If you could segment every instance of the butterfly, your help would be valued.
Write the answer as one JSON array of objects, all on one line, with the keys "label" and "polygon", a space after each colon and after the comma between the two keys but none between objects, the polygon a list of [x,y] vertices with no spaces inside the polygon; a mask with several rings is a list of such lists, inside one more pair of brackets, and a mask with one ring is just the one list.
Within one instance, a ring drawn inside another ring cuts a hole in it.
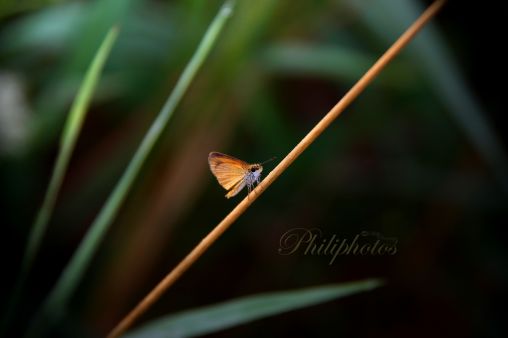
[{"label": "butterfly", "polygon": [[224,197],[230,198],[236,195],[247,185],[248,193],[250,193],[254,185],[260,183],[261,173],[263,170],[263,164],[273,160],[273,158],[262,163],[250,164],[242,160],[236,158],[232,156],[217,152],[211,152],[208,157],[208,161],[210,169],[217,179],[220,185],[229,192]]}]

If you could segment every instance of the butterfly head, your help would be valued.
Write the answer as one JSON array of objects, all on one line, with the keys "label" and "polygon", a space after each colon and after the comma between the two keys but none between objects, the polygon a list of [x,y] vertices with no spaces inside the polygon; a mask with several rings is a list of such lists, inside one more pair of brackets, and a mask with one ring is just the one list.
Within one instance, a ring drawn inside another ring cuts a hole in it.
[{"label": "butterfly head", "polygon": [[259,171],[261,172],[263,168],[261,164],[252,164],[249,169],[251,172],[255,172]]},{"label": "butterfly head", "polygon": [[249,169],[249,171],[252,175],[259,176],[261,173],[263,169],[263,168],[261,164],[252,164]]}]

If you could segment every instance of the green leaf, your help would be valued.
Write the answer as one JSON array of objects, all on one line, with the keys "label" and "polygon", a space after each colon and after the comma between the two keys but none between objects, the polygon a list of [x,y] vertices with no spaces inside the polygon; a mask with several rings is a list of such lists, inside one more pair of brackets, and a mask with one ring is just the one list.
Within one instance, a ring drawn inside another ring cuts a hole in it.
[{"label": "green leaf", "polygon": [[163,317],[153,321],[126,335],[125,338],[146,338],[193,337],[222,330],[263,318],[337,299],[358,293],[368,291],[378,287],[382,284],[380,280],[373,279],[349,283],[329,285],[297,290],[262,294],[241,298],[226,302]]},{"label": "green leaf", "polygon": [[68,302],[82,278],[93,257],[119,210],[148,156],[170,120],[178,104],[187,90],[199,69],[209,54],[232,11],[232,6],[231,2],[226,2],[221,8],[219,12],[209,27],[191,59],[184,70],[177,83],[157,117],[147,132],[123,174],[108,198],[56,283],[45,302],[41,311],[37,314],[29,328],[28,336],[37,336],[47,325],[57,321],[64,313]]},{"label": "green leaf", "polygon": [[118,34],[118,28],[113,27],[107,35],[97,53],[86,74],[81,87],[72,106],[63,131],[60,143],[60,152],[57,159],[49,186],[44,201],[37,218],[27,250],[28,258],[31,262],[34,256],[53,208],[57,193],[60,187],[73,150],[85,118],[88,107],[91,101],[92,95],[97,85],[105,63]]},{"label": "green leaf", "polygon": [[115,27],[110,29],[89,67],[69,112],[65,126],[61,136],[60,145],[60,150],[53,171],[42,205],[39,210],[30,232],[22,263],[21,271],[17,281],[15,290],[13,291],[7,313],[4,317],[0,327],[4,328],[13,312],[14,312],[29,271],[35,258],[40,246],[56,201],[57,196],[61,186],[73,151],[94,92],[100,78],[103,68],[118,34],[118,28]]},{"label": "green leaf", "polygon": [[[263,53],[261,59],[267,70],[284,74],[305,76],[309,75],[327,79],[354,82],[375,62],[375,57],[352,47],[344,46],[308,45],[289,43],[280,43],[267,48]],[[414,76],[408,74],[408,66],[399,60],[393,64],[386,70],[384,75],[380,80],[382,84],[400,88],[406,88],[410,86],[416,86]]]}]

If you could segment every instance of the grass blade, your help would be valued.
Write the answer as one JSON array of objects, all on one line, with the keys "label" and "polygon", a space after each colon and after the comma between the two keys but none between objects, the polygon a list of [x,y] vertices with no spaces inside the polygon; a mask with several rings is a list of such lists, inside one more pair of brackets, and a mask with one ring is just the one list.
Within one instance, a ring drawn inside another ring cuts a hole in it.
[{"label": "grass blade", "polygon": [[80,88],[72,105],[61,136],[60,144],[60,148],[53,171],[42,205],[39,210],[30,232],[22,263],[21,269],[7,314],[3,319],[2,324],[3,329],[4,323],[8,321],[18,301],[23,287],[35,257],[39,249],[50,218],[54,208],[57,196],[61,186],[73,151],[95,89],[98,83],[103,68],[118,34],[118,28],[112,28],[105,37],[86,73]]},{"label": "grass blade", "polygon": [[226,302],[167,316],[157,319],[126,335],[125,338],[167,338],[174,337],[185,338],[208,334],[271,316],[333,300],[362,292],[369,291],[380,286],[381,281],[374,279],[349,283],[329,285],[297,290],[261,294],[237,299]]},{"label": "grass blade", "polygon": [[148,155],[169,121],[176,107],[212,48],[232,10],[231,4],[227,2],[222,7],[208,29],[191,59],[184,70],[172,92],[155,120],[146,134],[122,176],[107,200],[74,254],[62,273],[55,286],[44,303],[42,311],[34,321],[30,331],[34,333],[38,330],[38,326],[42,325],[44,321],[53,321],[61,316],[71,295],[77,286],[93,256],[123,202]]},{"label": "grass blade", "polygon": [[54,207],[57,195],[62,183],[72,152],[74,148],[89,106],[93,92],[98,82],[103,67],[118,34],[118,28],[112,28],[107,35],[96,55],[85,77],[82,85],[72,106],[62,134],[60,145],[60,150],[46,194],[42,206],[39,211],[30,236],[26,252],[25,260],[25,264],[30,266],[40,244],[41,240]]}]

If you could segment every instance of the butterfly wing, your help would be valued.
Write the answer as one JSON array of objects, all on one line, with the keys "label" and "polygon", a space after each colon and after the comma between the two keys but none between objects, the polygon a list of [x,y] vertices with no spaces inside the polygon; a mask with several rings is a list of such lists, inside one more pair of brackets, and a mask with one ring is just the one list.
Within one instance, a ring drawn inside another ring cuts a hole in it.
[{"label": "butterfly wing", "polygon": [[238,181],[225,196],[228,199],[235,196],[236,195],[244,188],[246,184],[246,180],[245,179],[241,179],[243,180]]},{"label": "butterfly wing", "polygon": [[[241,184],[244,180],[246,171],[248,170],[249,164],[243,161],[228,155],[216,152],[210,152],[208,159],[209,165],[212,172],[216,177],[220,185],[224,187],[227,190],[234,188],[226,197],[231,197],[235,195],[245,186],[245,182]],[[233,190],[238,190],[236,191],[233,195]]]}]

